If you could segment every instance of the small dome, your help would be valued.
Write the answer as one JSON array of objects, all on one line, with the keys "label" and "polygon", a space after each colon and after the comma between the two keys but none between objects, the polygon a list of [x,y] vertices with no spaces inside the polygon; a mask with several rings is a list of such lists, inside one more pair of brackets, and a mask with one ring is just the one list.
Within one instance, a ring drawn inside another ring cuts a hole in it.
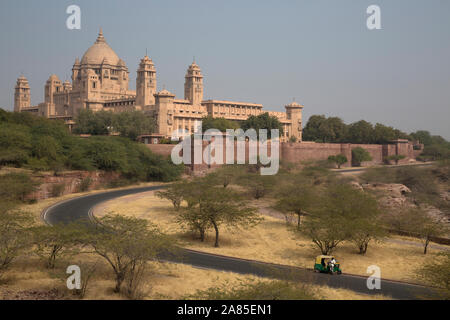
[{"label": "small dome", "polygon": [[290,104],[286,105],[286,107],[297,108],[303,108],[303,106],[295,101],[291,102]]},{"label": "small dome", "polygon": [[200,68],[195,62],[195,61],[189,66],[189,70],[198,70],[199,72]]},{"label": "small dome", "polygon": [[55,80],[59,80],[58,76],[54,74],[52,74],[49,78],[50,81]]},{"label": "small dome", "polygon": [[119,58],[112,48],[107,44],[102,32],[101,28],[98,37],[95,43],[86,51],[81,60],[81,64],[94,64],[101,65],[106,58],[109,64],[118,65],[120,60]]},{"label": "small dome", "polygon": [[169,91],[165,89],[162,90],[157,93],[157,95],[162,96],[174,96],[174,94],[173,94]]}]

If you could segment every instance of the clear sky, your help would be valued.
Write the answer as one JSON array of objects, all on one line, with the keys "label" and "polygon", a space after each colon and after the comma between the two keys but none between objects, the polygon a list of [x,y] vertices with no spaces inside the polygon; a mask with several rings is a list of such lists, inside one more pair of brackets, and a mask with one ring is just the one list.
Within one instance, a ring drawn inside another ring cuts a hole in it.
[{"label": "clear sky", "polygon": [[[305,121],[313,113],[340,117],[347,123],[362,119],[375,123],[380,122],[410,132],[421,128],[450,139],[450,0],[281,0],[277,1],[253,0],[131,0],[127,1],[113,0],[78,1],[54,0],[1,0],[0,5],[0,106],[11,110],[13,106],[13,89],[17,78],[22,72],[30,81],[33,105],[42,102],[45,82],[53,72],[63,80],[70,79],[72,66],[76,57],[80,58],[96,38],[100,25],[108,43],[126,63],[130,72],[130,88],[134,90],[137,66],[147,49],[156,66],[159,90],[163,85],[182,99],[185,72],[194,55],[205,76],[205,98],[224,99],[262,103],[266,110],[284,111],[284,105],[295,99],[305,105],[304,112]],[[70,3],[81,6],[81,30],[67,30],[65,23],[68,16],[65,11]],[[382,30],[368,30],[366,26],[366,8],[372,4],[380,5]]]}]

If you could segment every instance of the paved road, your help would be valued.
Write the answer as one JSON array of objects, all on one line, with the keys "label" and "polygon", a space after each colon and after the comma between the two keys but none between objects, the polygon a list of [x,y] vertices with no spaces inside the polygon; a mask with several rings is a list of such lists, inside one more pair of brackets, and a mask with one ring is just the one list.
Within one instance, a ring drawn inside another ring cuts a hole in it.
[{"label": "paved road", "polygon": [[[249,274],[271,278],[284,279],[327,285],[331,287],[348,289],[365,294],[382,294],[397,299],[419,299],[430,295],[431,291],[427,288],[415,285],[400,282],[383,280],[381,282],[381,290],[369,290],[366,285],[367,277],[344,274],[340,275],[331,275],[315,273],[311,270],[284,265],[280,265],[216,255],[180,248],[177,253],[166,253],[159,258],[162,260],[184,263],[203,268],[229,271],[242,274]],[[65,223],[89,217],[89,213],[92,208],[102,202],[123,196],[148,191],[160,189],[161,187],[155,186],[150,187],[143,187],[99,193],[67,200],[56,204],[44,211],[43,216],[46,222],[51,224],[58,223]]]},{"label": "paved road", "polygon": [[424,166],[429,166],[435,164],[433,163],[415,163],[413,164],[395,165],[385,166],[365,167],[356,168],[342,169],[333,169],[332,171],[337,173],[341,173],[358,172],[364,171],[368,169],[375,168],[395,168],[413,166],[421,167]]}]

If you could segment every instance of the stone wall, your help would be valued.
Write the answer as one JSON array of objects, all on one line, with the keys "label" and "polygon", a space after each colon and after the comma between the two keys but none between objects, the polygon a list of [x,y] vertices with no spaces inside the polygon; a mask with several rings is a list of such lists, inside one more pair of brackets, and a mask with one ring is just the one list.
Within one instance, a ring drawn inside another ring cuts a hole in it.
[{"label": "stone wall", "polygon": [[[406,163],[417,157],[423,150],[413,150],[413,143],[405,140],[400,140],[389,144],[382,145],[370,144],[327,143],[304,142],[298,143],[292,143],[286,142],[280,143],[280,161],[287,163],[300,163],[304,161],[319,160],[326,160],[329,156],[334,155],[342,154],[346,156],[349,161],[342,167],[351,167],[352,153],[353,148],[360,147],[366,150],[370,153],[372,160],[361,164],[365,166],[377,164],[382,164],[387,156],[394,155],[404,155],[405,159],[400,160],[399,163]],[[147,147],[154,152],[166,156],[170,156],[171,152],[175,145],[148,144]],[[194,171],[203,170],[209,167],[206,163],[189,166]],[[224,144],[223,158],[223,163],[225,163],[226,155],[226,148]],[[246,152],[246,161],[248,164],[248,141],[245,148]],[[236,142],[235,143],[234,159],[236,163],[237,150]],[[203,142],[202,149],[204,151],[209,142]],[[191,159],[193,159],[193,149],[191,152]],[[268,146],[270,156],[270,143]]]},{"label": "stone wall", "polygon": [[62,172],[56,176],[49,173],[44,173],[34,174],[32,178],[40,183],[40,184],[37,190],[27,196],[27,199],[32,199],[39,200],[52,197],[52,187],[58,185],[62,185],[62,195],[80,192],[80,188],[79,187],[82,180],[88,178],[91,180],[88,190],[97,189],[102,187],[115,180],[119,179],[120,175],[116,173],[110,172],[92,171],[94,172],[82,171],[71,171],[67,172]]}]

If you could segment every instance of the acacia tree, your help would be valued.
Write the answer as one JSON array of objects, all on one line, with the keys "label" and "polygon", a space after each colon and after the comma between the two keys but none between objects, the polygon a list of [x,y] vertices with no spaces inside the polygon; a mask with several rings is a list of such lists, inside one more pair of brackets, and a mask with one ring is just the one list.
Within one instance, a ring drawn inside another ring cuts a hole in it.
[{"label": "acacia tree", "polygon": [[252,173],[248,173],[243,175],[239,177],[238,182],[239,185],[247,189],[250,194],[253,198],[257,200],[265,196],[272,190],[275,183],[275,177],[271,175],[261,175],[257,172]]},{"label": "acacia tree", "polygon": [[182,202],[185,188],[185,183],[177,183],[171,185],[165,190],[155,192],[156,196],[162,199],[166,199],[171,201],[173,205],[176,210],[179,210]]},{"label": "acacia tree", "polygon": [[406,211],[406,214],[402,217],[406,218],[406,231],[419,235],[422,241],[424,248],[423,254],[427,254],[428,247],[430,242],[433,237],[437,237],[445,234],[448,230],[445,223],[437,219],[432,217],[423,209],[418,208]]},{"label": "acacia tree", "polygon": [[359,254],[366,254],[370,242],[382,239],[386,234],[379,219],[380,213],[376,199],[369,195],[359,190],[353,190],[353,192],[347,194],[347,199],[349,207],[345,218],[350,241],[355,244],[359,251]]},{"label": "acacia tree", "polygon": [[177,217],[177,222],[188,227],[194,234],[197,232],[201,242],[205,242],[204,241],[206,237],[206,233],[211,226],[210,220],[206,214],[201,210],[199,206],[192,205],[187,208],[183,208],[179,213]]},{"label": "acacia tree", "polygon": [[207,216],[215,231],[215,247],[219,247],[219,229],[222,224],[225,224],[230,227],[237,226],[250,228],[259,223],[261,219],[257,214],[255,209],[246,205],[245,202],[237,192],[229,189],[221,189],[217,192],[216,188],[207,188],[210,189],[203,193],[199,203],[200,211]]},{"label": "acacia tree", "polygon": [[56,260],[65,255],[71,254],[77,238],[77,225],[68,224],[68,225],[57,224],[57,225],[48,226],[48,225],[34,227],[31,231],[33,236],[33,242],[35,245],[35,253],[46,262],[46,267],[52,270],[55,266]]},{"label": "acacia tree", "polygon": [[11,264],[19,255],[22,252],[30,245],[31,241],[29,234],[29,230],[33,222],[33,218],[30,214],[16,210],[11,210],[11,206],[7,205],[5,202],[0,205],[0,278],[5,271],[9,268]]},{"label": "acacia tree", "polygon": [[115,292],[120,293],[123,281],[127,280],[127,294],[133,295],[132,289],[135,283],[140,281],[149,260],[154,259],[158,253],[171,248],[171,242],[169,238],[161,233],[157,228],[146,220],[118,215],[109,214],[99,219],[95,225],[86,225],[85,235],[82,241],[93,248],[94,252],[104,258],[111,267],[115,275]]},{"label": "acacia tree", "polygon": [[192,205],[178,216],[178,221],[182,223],[186,223],[191,226],[200,233],[200,237],[203,242],[206,230],[210,227],[214,228],[215,234],[215,247],[219,247],[219,242],[220,228],[223,224],[229,227],[252,227],[260,222],[261,218],[257,214],[255,209],[246,205],[245,201],[239,193],[229,188],[220,187],[209,184],[207,180],[201,180],[196,182],[198,187],[189,195]]},{"label": "acacia tree", "polygon": [[222,185],[225,189],[229,185],[238,181],[239,177],[244,174],[245,167],[241,165],[224,165],[213,172],[209,174],[205,177],[208,182],[213,185]]},{"label": "acacia tree", "polygon": [[313,186],[307,185],[301,185],[296,184],[285,187],[278,195],[278,200],[275,206],[276,209],[282,212],[286,215],[286,220],[288,220],[288,215],[293,214],[297,215],[297,229],[300,230],[301,225],[303,216],[306,215],[306,211],[313,205],[317,198],[317,191]]},{"label": "acacia tree", "polygon": [[363,255],[366,251],[370,241],[382,237],[376,219],[379,213],[377,206],[376,200],[363,192],[355,189],[348,185],[336,184],[332,184],[322,192],[315,205],[310,208],[310,215],[306,221],[304,229],[311,239],[319,248],[322,254],[330,254],[342,241],[349,240],[355,243]]}]

